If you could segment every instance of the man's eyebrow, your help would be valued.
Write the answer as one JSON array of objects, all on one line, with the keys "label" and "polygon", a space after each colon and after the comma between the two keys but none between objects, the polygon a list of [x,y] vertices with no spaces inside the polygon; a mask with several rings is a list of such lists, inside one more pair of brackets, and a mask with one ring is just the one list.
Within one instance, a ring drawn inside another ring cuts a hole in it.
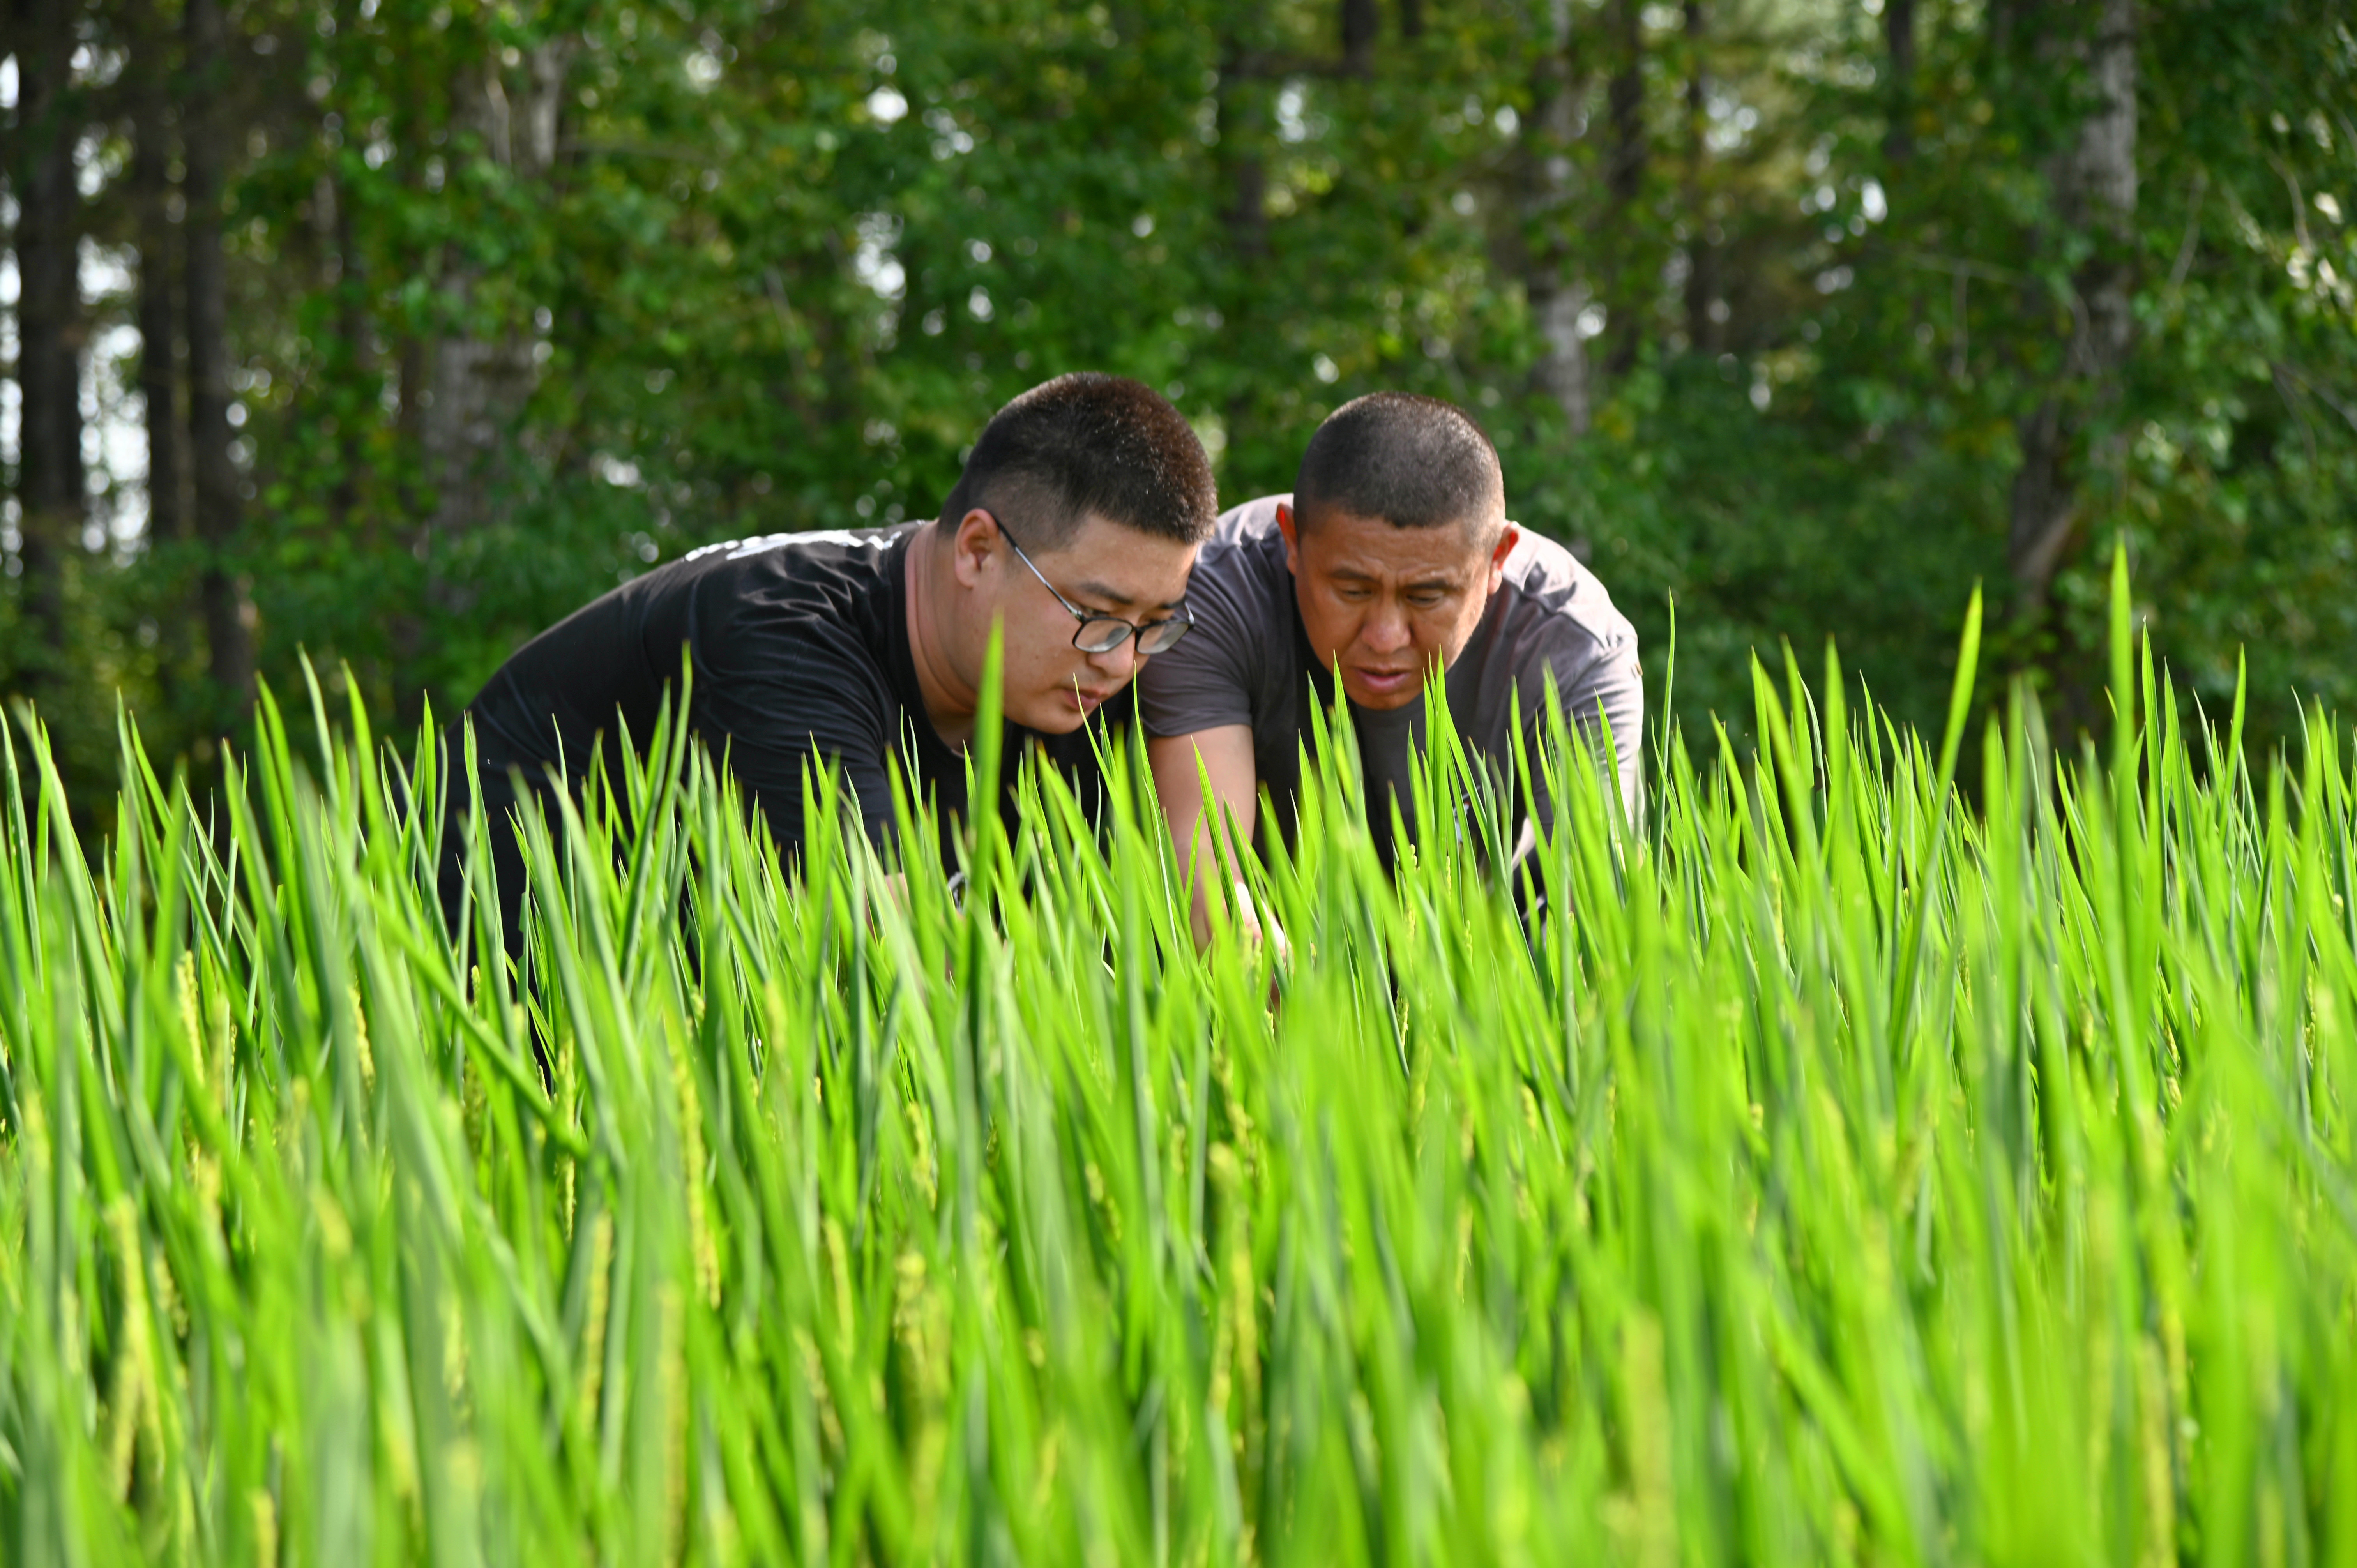
[{"label": "man's eyebrow", "polygon": [[[1400,584],[1399,591],[1405,592],[1453,590],[1460,585],[1457,575],[1444,571]],[[1376,583],[1381,579],[1377,574],[1341,564],[1331,569],[1328,575],[1331,579],[1354,585]]]},{"label": "man's eyebrow", "polygon": [[[1135,599],[1107,585],[1092,580],[1076,585],[1074,591],[1075,596],[1083,599],[1092,599],[1108,606],[1120,607],[1146,604],[1145,600]],[[1148,607],[1175,612],[1180,607],[1184,599],[1177,599]]]}]

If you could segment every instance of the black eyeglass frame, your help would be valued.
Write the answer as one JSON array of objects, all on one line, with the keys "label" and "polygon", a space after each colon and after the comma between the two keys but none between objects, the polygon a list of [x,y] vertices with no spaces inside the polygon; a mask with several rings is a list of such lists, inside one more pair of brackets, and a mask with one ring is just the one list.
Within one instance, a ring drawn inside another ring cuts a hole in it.
[{"label": "black eyeglass frame", "polygon": [[[1079,622],[1071,643],[1076,650],[1093,656],[1112,652],[1135,637],[1137,641],[1137,655],[1143,658],[1167,651],[1179,642],[1195,623],[1182,601],[1178,615],[1142,624],[1107,614],[1087,611],[1071,602],[1049,581],[994,512],[992,520],[1017,556],[1049,592]],[[1100,646],[1091,647],[1082,640],[1093,624],[1118,628],[1118,632]],[[1171,628],[1164,640],[1149,648],[1147,637]]]}]

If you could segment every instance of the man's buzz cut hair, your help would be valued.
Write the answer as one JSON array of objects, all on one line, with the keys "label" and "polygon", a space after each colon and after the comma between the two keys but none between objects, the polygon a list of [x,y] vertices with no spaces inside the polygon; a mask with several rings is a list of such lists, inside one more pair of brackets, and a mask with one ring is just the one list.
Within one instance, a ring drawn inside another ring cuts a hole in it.
[{"label": "man's buzz cut hair", "polygon": [[1426,529],[1455,524],[1483,534],[1500,525],[1505,513],[1502,470],[1495,447],[1472,416],[1447,401],[1405,392],[1378,392],[1349,402],[1328,417],[1312,436],[1298,469],[1292,505],[1303,520],[1329,510],[1387,521],[1396,527]]},{"label": "man's buzz cut hair", "polygon": [[1068,545],[1091,514],[1153,537],[1192,545],[1207,540],[1217,519],[1216,489],[1209,457],[1185,417],[1162,396],[1135,380],[1098,372],[1072,372],[1041,383],[1008,401],[984,427],[966,460],[962,476],[943,504],[941,521],[951,530],[972,509],[989,510],[1026,551],[1049,552]]}]

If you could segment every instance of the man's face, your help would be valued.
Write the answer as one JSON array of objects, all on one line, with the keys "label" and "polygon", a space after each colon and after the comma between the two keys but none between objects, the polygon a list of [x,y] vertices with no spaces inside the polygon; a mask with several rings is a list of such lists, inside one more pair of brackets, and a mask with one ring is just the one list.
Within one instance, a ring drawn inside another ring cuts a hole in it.
[{"label": "man's face", "polygon": [[[1002,532],[985,510],[967,513],[956,541],[958,574],[976,594],[979,609],[973,678],[978,682],[992,618],[1003,628],[1004,710],[1006,719],[1040,733],[1070,733],[1133,679],[1143,663],[1135,635],[1106,653],[1084,653],[1072,643],[1080,624],[1056,596],[1091,615],[1107,615],[1143,625],[1178,616],[1199,547],[1150,535],[1091,514],[1067,542],[1054,549],[1037,548],[1022,520],[1009,517]],[[1039,575],[1028,569],[1007,541],[1019,542]]]},{"label": "man's face", "polygon": [[1515,526],[1477,523],[1411,529],[1326,508],[1303,521],[1289,506],[1279,506],[1278,518],[1305,629],[1319,663],[1330,669],[1339,663],[1341,684],[1351,700],[1372,710],[1398,709],[1418,697],[1427,672],[1444,670],[1461,653],[1501,579],[1504,561],[1519,537]]}]

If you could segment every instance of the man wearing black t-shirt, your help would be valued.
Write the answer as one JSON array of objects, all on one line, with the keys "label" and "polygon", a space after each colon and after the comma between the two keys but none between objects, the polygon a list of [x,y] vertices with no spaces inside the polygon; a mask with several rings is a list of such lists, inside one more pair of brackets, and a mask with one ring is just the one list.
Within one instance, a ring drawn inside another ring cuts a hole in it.
[{"label": "man wearing black t-shirt", "polygon": [[913,767],[912,787],[948,814],[964,810],[963,754],[974,734],[991,628],[1002,628],[1004,709],[1012,746],[1034,737],[1058,763],[1079,768],[1091,755],[1084,725],[1126,691],[1145,658],[1173,644],[1188,627],[1182,600],[1191,566],[1217,511],[1211,466],[1185,418],[1151,390],[1128,379],[1083,372],[1052,380],[1011,400],[983,430],[938,519],[887,530],[775,535],[704,548],[608,594],[525,645],[469,704],[511,940],[522,876],[508,820],[511,769],[536,789],[556,776],[583,779],[601,746],[647,743],[685,655],[692,661],[691,730],[729,767],[791,858],[803,843],[802,781],[808,764],[837,763],[866,832],[882,844],[892,831],[891,757]]}]

